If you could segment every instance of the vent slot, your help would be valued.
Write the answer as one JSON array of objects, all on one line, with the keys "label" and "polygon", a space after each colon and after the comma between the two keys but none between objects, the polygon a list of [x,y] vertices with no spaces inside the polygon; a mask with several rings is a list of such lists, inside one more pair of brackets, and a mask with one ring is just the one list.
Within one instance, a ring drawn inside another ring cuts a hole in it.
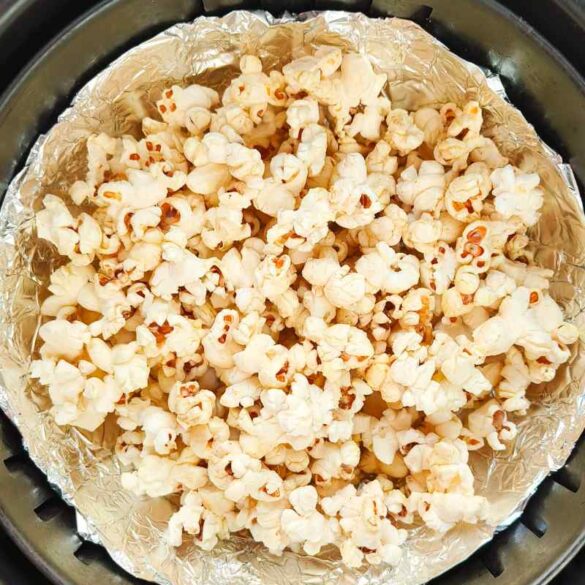
[{"label": "vent slot", "polygon": [[37,507],[34,511],[35,513],[41,521],[46,522],[54,518],[63,512],[68,506],[56,495],[54,495]]}]

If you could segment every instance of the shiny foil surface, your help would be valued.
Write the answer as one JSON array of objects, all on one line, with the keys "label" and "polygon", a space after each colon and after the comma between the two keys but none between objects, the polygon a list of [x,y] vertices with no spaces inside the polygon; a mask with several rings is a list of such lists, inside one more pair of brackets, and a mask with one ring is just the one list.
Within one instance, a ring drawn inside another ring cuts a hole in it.
[{"label": "shiny foil surface", "polygon": [[241,54],[258,54],[267,69],[278,67],[319,44],[338,45],[368,55],[377,70],[388,74],[387,92],[394,106],[410,109],[452,101],[460,105],[474,98],[483,106],[487,132],[517,167],[540,174],[546,197],[542,217],[532,234],[537,244],[537,261],[556,271],[550,289],[569,319],[585,331],[583,287],[585,280],[585,217],[571,170],[539,138],[520,112],[507,103],[498,78],[487,79],[479,68],[461,60],[413,22],[397,19],[375,19],[344,12],[312,13],[275,20],[269,14],[238,11],[221,18],[200,17],[191,23],[179,24],[124,54],[83,88],[49,133],[38,140],[23,171],[10,184],[0,215],[0,404],[20,430],[30,456],[77,511],[80,535],[104,545],[115,560],[134,575],[166,585],[300,585],[416,585],[426,581],[466,558],[521,512],[524,503],[549,472],[562,466],[585,425],[585,351],[581,341],[553,383],[528,390],[534,405],[527,416],[519,420],[519,436],[508,452],[472,454],[477,491],[490,499],[490,521],[486,525],[457,527],[442,537],[422,528],[411,531],[400,566],[393,569],[381,566],[352,571],[326,552],[315,558],[289,552],[276,558],[250,539],[235,536],[208,553],[188,544],[176,550],[165,543],[164,531],[174,506],[166,499],[139,499],[121,488],[119,468],[111,453],[117,430],[112,420],[93,434],[57,426],[48,412],[48,395],[27,375],[36,345],[40,303],[45,296],[49,275],[61,261],[52,246],[36,238],[34,215],[47,191],[66,198],[68,185],[85,174],[85,140],[92,133],[102,131],[115,135],[138,133],[142,117],[154,113],[153,103],[166,85],[198,82],[221,91],[237,73]]}]

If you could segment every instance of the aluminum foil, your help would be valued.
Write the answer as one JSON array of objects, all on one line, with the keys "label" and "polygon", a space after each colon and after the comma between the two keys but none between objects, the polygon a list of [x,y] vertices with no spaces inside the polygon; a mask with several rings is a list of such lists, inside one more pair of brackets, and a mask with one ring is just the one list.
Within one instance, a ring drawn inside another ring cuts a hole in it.
[{"label": "aluminum foil", "polygon": [[23,171],[9,187],[0,216],[0,404],[19,428],[32,458],[77,511],[81,536],[103,544],[118,563],[134,575],[163,584],[236,585],[357,584],[417,585],[459,563],[492,537],[494,530],[515,518],[542,479],[565,461],[585,425],[585,350],[581,342],[554,382],[530,390],[534,408],[519,422],[520,433],[512,448],[502,454],[473,454],[478,491],[490,500],[490,522],[480,526],[461,526],[441,537],[422,529],[414,531],[406,544],[404,557],[398,568],[372,567],[356,572],[343,567],[336,557],[325,553],[316,559],[288,552],[280,558],[271,556],[262,546],[237,535],[208,554],[189,544],[175,550],[164,543],[163,532],[174,505],[164,499],[140,499],[121,489],[119,467],[110,454],[116,429],[110,424],[90,435],[71,428],[59,428],[47,412],[47,396],[28,379],[29,364],[35,349],[40,305],[50,273],[59,262],[54,250],[34,236],[34,211],[47,191],[65,196],[68,185],[85,173],[85,138],[96,130],[118,135],[138,132],[140,119],[153,111],[153,103],[167,84],[199,82],[221,90],[236,73],[240,55],[247,53],[257,54],[268,68],[277,67],[320,43],[336,45],[366,53],[378,70],[388,73],[388,93],[395,107],[413,108],[450,101],[478,100],[484,109],[488,134],[521,169],[539,171],[546,194],[542,217],[534,232],[538,262],[555,270],[551,291],[564,308],[569,319],[585,330],[583,287],[585,280],[585,223],[580,199],[570,168],[542,142],[521,114],[505,101],[501,85],[494,76],[488,80],[479,68],[463,61],[412,22],[398,19],[374,19],[343,12],[315,13],[275,20],[266,13],[234,12],[222,18],[200,18],[191,23],[177,25],[125,54],[84,87],[50,132],[38,140]]}]

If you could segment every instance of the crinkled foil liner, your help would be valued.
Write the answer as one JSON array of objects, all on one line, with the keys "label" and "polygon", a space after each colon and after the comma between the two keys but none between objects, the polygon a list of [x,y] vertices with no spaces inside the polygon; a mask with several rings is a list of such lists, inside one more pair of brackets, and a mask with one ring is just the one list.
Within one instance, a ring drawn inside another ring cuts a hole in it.
[{"label": "crinkled foil liner", "polygon": [[246,52],[258,54],[269,68],[277,66],[322,42],[354,49],[368,55],[379,70],[388,73],[388,91],[395,107],[417,108],[428,104],[475,99],[484,107],[489,135],[519,167],[540,172],[546,193],[542,220],[533,232],[538,245],[538,261],[556,271],[551,290],[570,318],[585,330],[582,289],[585,278],[585,224],[580,200],[570,168],[540,140],[522,115],[506,102],[498,78],[487,79],[479,68],[461,60],[412,22],[396,19],[374,19],[343,12],[315,13],[275,20],[266,13],[234,12],[222,18],[199,18],[192,23],[177,25],[125,54],[84,87],[53,129],[35,145],[25,168],[9,187],[0,217],[0,365],[1,375],[0,404],[19,428],[32,458],[77,511],[81,535],[105,546],[117,563],[135,575],[167,585],[345,584],[417,585],[459,563],[493,536],[494,527],[506,525],[521,512],[523,504],[549,472],[562,466],[585,425],[585,355],[582,342],[553,383],[530,390],[534,405],[527,417],[521,420],[519,437],[508,453],[473,455],[478,492],[487,495],[491,504],[490,525],[458,527],[442,538],[421,528],[413,532],[406,546],[404,558],[398,568],[374,567],[357,572],[344,568],[334,556],[314,558],[288,553],[279,558],[269,555],[262,546],[237,536],[208,553],[188,544],[177,551],[166,545],[162,534],[173,507],[166,499],[141,500],[121,489],[119,469],[110,452],[115,430],[111,424],[89,437],[72,428],[58,428],[47,411],[47,397],[29,381],[28,371],[39,322],[39,308],[50,272],[59,261],[52,249],[34,236],[34,212],[46,191],[66,195],[66,186],[83,175],[85,163],[84,141],[91,132],[103,131],[117,135],[138,132],[140,119],[153,111],[152,102],[169,83],[204,83],[221,90],[236,73],[239,57]]}]

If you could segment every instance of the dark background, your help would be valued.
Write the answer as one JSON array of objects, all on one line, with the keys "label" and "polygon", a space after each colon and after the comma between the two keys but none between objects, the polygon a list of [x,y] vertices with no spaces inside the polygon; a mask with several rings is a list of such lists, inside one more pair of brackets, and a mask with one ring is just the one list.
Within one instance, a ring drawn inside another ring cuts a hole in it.
[{"label": "dark background", "polygon": [[[26,63],[59,31],[98,2],[93,0],[0,0],[0,94],[18,74]],[[585,0],[501,0],[501,3],[514,11],[547,38],[585,77]],[[35,569],[0,527],[0,585],[50,585],[49,581]],[[585,585],[585,551],[582,551],[570,565],[553,581],[553,585]],[[494,578],[494,585],[498,582],[499,578]],[[283,5],[288,7],[288,2],[284,0]]]}]

